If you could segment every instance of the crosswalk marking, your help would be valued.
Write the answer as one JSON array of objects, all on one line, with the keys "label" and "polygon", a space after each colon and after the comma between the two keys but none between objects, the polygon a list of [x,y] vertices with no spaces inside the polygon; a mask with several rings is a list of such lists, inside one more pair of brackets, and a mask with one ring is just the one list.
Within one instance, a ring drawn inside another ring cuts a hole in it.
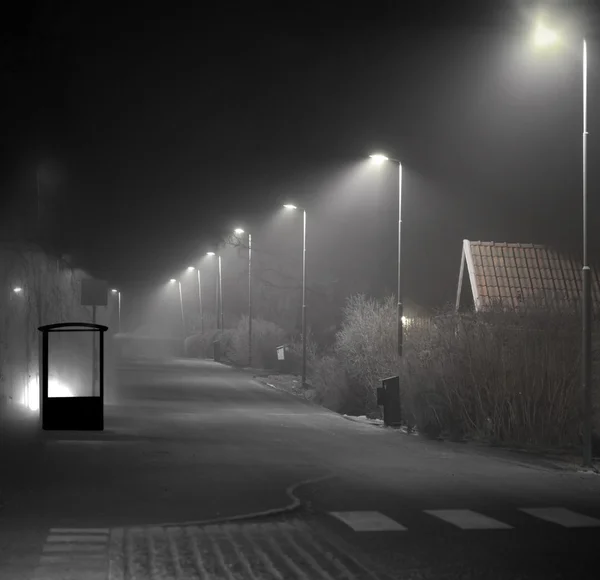
[{"label": "crosswalk marking", "polygon": [[109,528],[50,528],[50,533],[60,533],[58,534],[66,533],[77,533],[77,534],[85,532],[87,534],[103,534],[108,535],[110,531]]},{"label": "crosswalk marking", "polygon": [[51,528],[44,544],[38,566],[34,572],[33,580],[106,580],[108,565],[108,552],[109,529],[105,528]]},{"label": "crosswalk marking", "polygon": [[408,529],[390,518],[376,511],[348,511],[344,512],[328,512],[335,517],[349,526],[355,531],[404,531]]},{"label": "crosswalk marking", "polygon": [[435,517],[439,518],[460,528],[465,530],[470,529],[510,529],[513,527],[504,523],[479,513],[466,509],[452,509],[450,510],[425,510],[425,512]]},{"label": "crosswalk marking", "polygon": [[40,560],[42,564],[71,562],[80,560],[91,561],[104,561],[105,555],[103,554],[61,554],[57,555],[53,554],[43,554]]},{"label": "crosswalk marking", "polygon": [[[500,530],[513,529],[513,526],[501,521],[469,509],[447,509],[443,510],[423,510],[424,513],[451,524],[463,530]],[[377,511],[368,511],[333,511],[328,514],[341,521],[357,532],[382,531],[405,531],[409,529],[397,521]],[[600,519],[581,514],[565,508],[553,507],[546,508],[515,508],[536,518],[568,528],[600,528]]]},{"label": "crosswalk marking", "polygon": [[47,537],[47,542],[71,542],[84,543],[88,542],[97,543],[106,543],[106,536],[100,535],[82,535],[72,534],[68,535],[64,534],[55,534]]},{"label": "crosswalk marking", "polygon": [[563,508],[557,507],[551,507],[549,508],[521,508],[521,511],[540,519],[560,525],[567,528],[594,527],[600,527],[600,520]]},{"label": "crosswalk marking", "polygon": [[106,546],[105,544],[100,545],[96,544],[91,545],[89,544],[46,544],[43,549],[44,552],[93,552],[104,551]]}]

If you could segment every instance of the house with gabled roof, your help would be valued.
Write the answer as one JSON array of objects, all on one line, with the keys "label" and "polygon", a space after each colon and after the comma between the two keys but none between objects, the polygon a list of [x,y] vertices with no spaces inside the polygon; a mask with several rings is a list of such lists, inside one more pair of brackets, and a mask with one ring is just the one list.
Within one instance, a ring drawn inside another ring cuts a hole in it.
[{"label": "house with gabled roof", "polygon": [[[542,245],[517,243],[504,243],[463,240],[461,262],[456,300],[456,311],[466,305],[474,306],[475,311],[481,311],[494,305],[515,310],[527,305],[563,309],[577,308],[581,301],[582,285],[581,262],[568,255]],[[592,267],[592,304],[595,313],[600,313],[600,278],[597,270]]]}]

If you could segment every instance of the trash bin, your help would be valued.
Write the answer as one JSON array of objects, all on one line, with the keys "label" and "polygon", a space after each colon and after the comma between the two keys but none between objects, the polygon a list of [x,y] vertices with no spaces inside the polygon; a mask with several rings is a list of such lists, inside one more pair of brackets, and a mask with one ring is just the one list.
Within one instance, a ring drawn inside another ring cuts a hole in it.
[{"label": "trash bin", "polygon": [[377,404],[383,407],[383,420],[385,426],[399,427],[401,424],[401,406],[399,382],[399,376],[393,376],[382,380],[382,387],[377,389]]}]

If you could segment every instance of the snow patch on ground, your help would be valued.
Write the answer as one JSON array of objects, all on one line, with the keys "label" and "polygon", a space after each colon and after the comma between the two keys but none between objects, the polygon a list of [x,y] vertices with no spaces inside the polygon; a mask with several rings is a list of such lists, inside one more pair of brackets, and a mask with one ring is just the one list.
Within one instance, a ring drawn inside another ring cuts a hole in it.
[{"label": "snow patch on ground", "polygon": [[312,401],[314,397],[315,391],[312,387],[302,388],[301,379],[294,375],[269,375],[265,377],[255,377],[256,379],[270,387],[273,388],[284,391],[304,399]]}]

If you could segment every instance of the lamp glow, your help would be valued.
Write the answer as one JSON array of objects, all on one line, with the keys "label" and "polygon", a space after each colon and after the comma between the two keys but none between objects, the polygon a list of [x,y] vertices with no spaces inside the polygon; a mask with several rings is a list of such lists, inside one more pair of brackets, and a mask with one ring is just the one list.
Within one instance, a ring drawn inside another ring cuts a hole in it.
[{"label": "lamp glow", "polygon": [[236,228],[234,231],[235,234],[240,235],[245,233],[243,229],[239,228]]},{"label": "lamp glow", "polygon": [[192,266],[188,266],[187,269],[187,271],[192,271],[196,269]]},{"label": "lamp glow", "polygon": [[283,207],[290,210],[296,210],[297,208],[297,206],[290,204],[284,204]]},{"label": "lamp glow", "polygon": [[13,287],[13,291],[18,294],[22,292],[22,288],[20,287],[15,287],[14,289]]},{"label": "lamp glow", "polygon": [[173,279],[173,278],[168,281],[171,283],[175,283],[176,281],[176,279]]},{"label": "lamp glow", "polygon": [[111,291],[112,293],[116,293],[119,291],[116,289],[112,289]]},{"label": "lamp glow", "polygon": [[535,45],[541,48],[544,48],[555,45],[559,39],[557,32],[547,27],[542,24],[538,24],[535,30],[534,35],[534,41]]},{"label": "lamp glow", "polygon": [[381,164],[390,159],[386,156],[382,154],[373,154],[369,156],[373,161],[373,162],[377,164]]},{"label": "lamp glow", "polygon": [[206,255],[209,256],[215,256],[215,252],[207,252]]}]

